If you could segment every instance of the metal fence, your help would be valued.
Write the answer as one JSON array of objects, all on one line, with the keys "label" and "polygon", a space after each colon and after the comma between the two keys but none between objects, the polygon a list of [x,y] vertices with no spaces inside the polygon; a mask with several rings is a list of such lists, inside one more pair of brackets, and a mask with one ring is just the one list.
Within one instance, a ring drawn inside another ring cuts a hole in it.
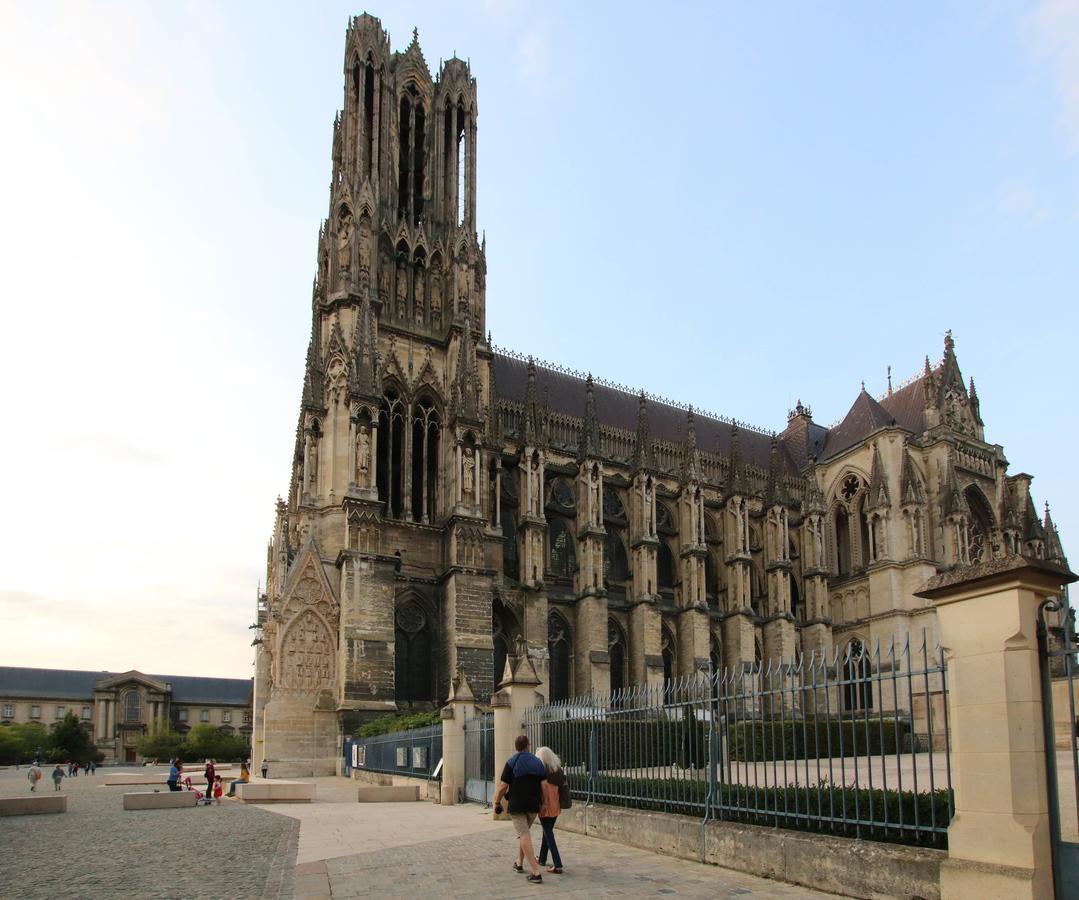
[{"label": "metal fence", "polygon": [[926,846],[946,847],[946,830],[954,812],[946,710],[947,673],[940,647],[928,648],[925,634],[912,650],[910,639],[869,649],[855,642],[829,655],[813,654],[790,661],[701,673],[661,684],[638,685],[609,695],[590,695],[529,710],[524,724],[535,746],[546,744],[562,757],[574,797],[594,802],[728,820]]},{"label": "metal fence", "polygon": [[428,779],[437,778],[436,770],[442,758],[442,724],[371,737],[351,739],[351,746],[346,745],[350,758],[345,762],[348,768],[381,773],[403,775]]}]

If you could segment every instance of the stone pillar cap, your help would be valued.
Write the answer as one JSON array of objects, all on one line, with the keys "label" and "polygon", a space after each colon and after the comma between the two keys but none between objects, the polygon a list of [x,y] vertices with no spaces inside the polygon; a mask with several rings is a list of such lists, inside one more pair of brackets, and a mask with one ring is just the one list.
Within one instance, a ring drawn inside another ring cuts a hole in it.
[{"label": "stone pillar cap", "polygon": [[1044,560],[1015,555],[973,564],[942,573],[931,578],[921,590],[914,592],[914,596],[930,600],[939,601],[963,591],[973,589],[990,588],[996,585],[1019,580],[1029,583],[1031,587],[1039,588],[1050,594],[1058,592],[1063,585],[1076,582],[1079,577],[1066,568]]}]

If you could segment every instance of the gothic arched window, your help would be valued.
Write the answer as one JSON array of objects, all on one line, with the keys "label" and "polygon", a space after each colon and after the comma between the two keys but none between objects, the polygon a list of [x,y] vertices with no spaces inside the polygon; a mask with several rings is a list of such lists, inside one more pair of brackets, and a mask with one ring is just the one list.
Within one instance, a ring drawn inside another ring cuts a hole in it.
[{"label": "gothic arched window", "polygon": [[834,512],[835,553],[836,559],[836,573],[841,576],[850,574],[852,570],[851,563],[851,549],[849,519],[849,515],[845,506],[837,505]]},{"label": "gothic arched window", "polygon": [[676,657],[674,637],[666,625],[663,625],[661,635],[661,649],[663,664],[664,693],[670,692],[676,672]]},{"label": "gothic arched window", "polygon": [[627,673],[625,664],[627,653],[626,637],[622,629],[614,619],[608,619],[608,649],[610,664],[610,690],[612,695],[624,689],[627,685]]},{"label": "gothic arched window", "polygon": [[434,685],[432,659],[432,637],[427,615],[422,606],[414,600],[409,600],[397,608],[395,615],[395,698],[398,703],[428,702],[434,700]]},{"label": "gothic arched window", "polygon": [[723,668],[722,651],[721,643],[719,639],[715,634],[711,634],[709,640],[709,658],[713,673],[721,673]]},{"label": "gothic arched window", "polygon": [[604,579],[605,583],[621,584],[629,580],[629,572],[628,559],[620,528],[608,526],[605,541],[603,565],[604,565]]},{"label": "gothic arched window", "polygon": [[379,420],[377,478],[379,499],[386,503],[386,517],[399,518],[404,514],[404,458],[405,408],[396,391],[388,390],[380,407]]},{"label": "gothic arched window", "polygon": [[550,570],[555,576],[571,577],[575,568],[575,556],[574,543],[566,520],[560,517],[553,517],[550,521],[549,537],[550,549]]},{"label": "gothic arched window", "polygon": [[857,639],[852,639],[848,644],[844,655],[843,670],[843,689],[844,707],[847,712],[855,712],[873,709],[873,690],[871,678],[871,665],[868,652],[863,643]]},{"label": "gothic arched window", "polygon": [[990,554],[987,550],[990,546],[990,542],[993,525],[993,517],[989,505],[981,491],[972,485],[966,489],[965,496],[970,512],[968,528],[968,550],[970,563],[974,563],[989,558]]},{"label": "gothic arched window", "polygon": [[[517,524],[516,515],[513,509],[503,506],[501,512],[501,527],[503,538],[503,574],[514,580],[519,580],[519,565],[517,539]],[[502,482],[505,483],[505,475]]]},{"label": "gothic arched window", "polygon": [[516,638],[520,631],[515,617],[501,602],[496,600],[492,607],[492,637],[494,650],[493,663],[493,683],[496,690],[504,677],[506,661],[514,645]]},{"label": "gothic arched window", "polygon": [[659,589],[672,589],[674,585],[674,564],[673,555],[666,540],[660,539],[657,554],[657,580]]},{"label": "gothic arched window", "polygon": [[605,487],[603,493],[603,511],[604,519],[618,523],[625,524],[627,520],[624,506],[619,496],[615,490]]},{"label": "gothic arched window", "polygon": [[434,522],[437,506],[440,436],[440,417],[430,397],[423,397],[414,405],[412,411],[411,482],[411,512],[414,520],[426,523]]},{"label": "gothic arched window", "polygon": [[559,613],[550,613],[548,617],[549,686],[551,702],[563,701],[570,698],[570,659],[571,639],[569,627],[564,618]]}]

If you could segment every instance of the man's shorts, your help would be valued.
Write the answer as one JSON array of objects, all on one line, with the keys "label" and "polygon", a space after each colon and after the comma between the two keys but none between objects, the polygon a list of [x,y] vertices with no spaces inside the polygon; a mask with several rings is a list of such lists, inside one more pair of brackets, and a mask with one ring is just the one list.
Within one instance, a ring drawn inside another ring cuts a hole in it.
[{"label": "man's shorts", "polygon": [[511,813],[511,819],[516,833],[519,838],[524,836],[529,833],[529,830],[536,820],[538,815],[537,813],[527,812],[529,813]]}]

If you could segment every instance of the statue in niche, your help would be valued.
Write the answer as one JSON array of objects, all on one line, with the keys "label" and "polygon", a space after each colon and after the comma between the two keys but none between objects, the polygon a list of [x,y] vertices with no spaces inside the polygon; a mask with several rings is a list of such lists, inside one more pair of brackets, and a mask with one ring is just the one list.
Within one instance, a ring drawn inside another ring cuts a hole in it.
[{"label": "statue in niche", "polygon": [[651,479],[647,479],[645,483],[644,504],[645,530],[649,535],[653,534],[651,511],[653,507],[653,491]]},{"label": "statue in niche", "polygon": [[370,448],[370,436],[366,426],[361,426],[357,435],[356,450],[356,467],[355,482],[360,485],[365,485],[367,480],[367,473],[369,468]]},{"label": "statue in niche", "polygon": [[420,325],[424,324],[424,286],[425,280],[423,267],[417,266],[415,273],[414,296],[414,317],[415,324]]},{"label": "statue in niche", "polygon": [[592,522],[591,524],[598,525],[602,523],[602,479],[600,475],[598,466],[593,465],[590,475],[590,482],[589,489],[591,493],[591,498],[590,502]]},{"label": "statue in niche", "polygon": [[340,216],[337,232],[337,255],[339,284],[343,287],[347,286],[351,267],[351,246],[353,231],[353,221],[351,213],[346,210]]},{"label": "statue in niche", "polygon": [[430,303],[432,318],[437,320],[441,315],[441,271],[438,267],[432,268],[430,284]]},{"label": "statue in niche", "polygon": [[816,518],[812,520],[811,526],[814,543],[814,565],[820,568],[823,564],[824,557],[823,534],[823,529],[820,520]]},{"label": "statue in niche", "polygon": [[380,260],[378,282],[380,299],[385,302],[389,296],[390,286],[390,265],[387,257],[383,255]]},{"label": "statue in niche", "polygon": [[311,440],[308,448],[307,467],[307,473],[308,489],[313,491],[316,487],[317,481],[318,456],[317,451],[317,441]]},{"label": "statue in niche", "polygon": [[362,271],[367,271],[369,267],[370,245],[370,227],[369,220],[365,214],[361,219],[357,239],[357,268]]},{"label": "statue in niche", "polygon": [[469,273],[467,265],[463,260],[457,264],[457,277],[456,275],[457,286],[458,308],[463,311],[469,309]]},{"label": "statue in niche", "polygon": [[474,488],[474,465],[473,452],[470,448],[464,452],[462,464],[463,465],[462,478],[463,493],[471,498]]},{"label": "statue in niche", "polygon": [[407,268],[402,264],[397,266],[396,303],[396,314],[398,318],[405,318],[407,314],[408,276]]}]

